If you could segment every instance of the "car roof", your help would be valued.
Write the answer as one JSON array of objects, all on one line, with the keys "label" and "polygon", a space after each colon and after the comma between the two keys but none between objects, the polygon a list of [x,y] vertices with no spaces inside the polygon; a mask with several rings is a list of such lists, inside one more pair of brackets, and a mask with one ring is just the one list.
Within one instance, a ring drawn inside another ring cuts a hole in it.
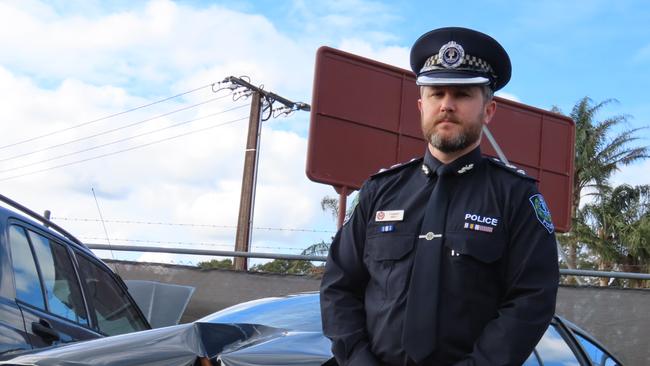
[{"label": "car roof", "polygon": [[112,273],[113,271],[90,250],[85,244],[70,233],[52,221],[21,204],[1,194],[0,195],[0,218],[2,218],[2,224],[10,220],[14,220],[22,222],[44,231],[60,240],[77,249],[87,255],[97,260]]},{"label": "car roof", "polygon": [[209,315],[196,321],[200,322],[221,323],[243,323],[258,324],[273,327],[299,331],[316,332],[322,332],[322,327],[318,292],[307,292],[279,297],[265,298],[238,304]]}]

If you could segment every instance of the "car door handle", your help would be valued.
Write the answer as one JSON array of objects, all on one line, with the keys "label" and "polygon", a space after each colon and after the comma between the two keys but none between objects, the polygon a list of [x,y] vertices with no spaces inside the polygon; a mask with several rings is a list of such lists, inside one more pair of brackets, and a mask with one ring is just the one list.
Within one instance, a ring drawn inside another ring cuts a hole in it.
[{"label": "car door handle", "polygon": [[52,342],[60,340],[60,337],[58,331],[54,330],[48,321],[40,318],[39,322],[32,322],[32,331],[36,334],[43,338],[44,340]]}]

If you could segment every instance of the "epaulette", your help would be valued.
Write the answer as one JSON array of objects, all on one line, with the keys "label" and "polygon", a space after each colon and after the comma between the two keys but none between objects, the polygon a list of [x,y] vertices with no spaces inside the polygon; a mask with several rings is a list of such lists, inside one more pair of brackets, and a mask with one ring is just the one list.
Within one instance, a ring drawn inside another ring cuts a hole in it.
[{"label": "epaulette", "polygon": [[382,176],[399,171],[407,167],[421,163],[423,161],[423,157],[419,158],[414,158],[407,162],[403,163],[396,164],[392,166],[389,168],[384,168],[380,169],[376,174],[371,175],[370,179],[373,179],[377,177]]},{"label": "epaulette", "polygon": [[507,164],[497,158],[492,158],[488,157],[487,160],[495,166],[499,167],[519,177],[531,180],[537,182],[539,180],[526,174],[524,170],[515,166],[511,164]]}]

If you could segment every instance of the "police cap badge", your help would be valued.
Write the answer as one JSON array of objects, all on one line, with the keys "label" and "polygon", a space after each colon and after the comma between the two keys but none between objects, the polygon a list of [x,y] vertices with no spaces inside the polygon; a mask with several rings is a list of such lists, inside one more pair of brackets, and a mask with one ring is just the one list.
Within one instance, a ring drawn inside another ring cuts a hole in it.
[{"label": "police cap badge", "polygon": [[457,27],[447,27],[433,30],[421,36],[414,44],[411,50],[410,58],[411,68],[417,76],[417,85],[488,85],[495,91],[500,89],[507,84],[511,75],[511,63],[508,55],[502,46],[490,36],[474,30]]}]

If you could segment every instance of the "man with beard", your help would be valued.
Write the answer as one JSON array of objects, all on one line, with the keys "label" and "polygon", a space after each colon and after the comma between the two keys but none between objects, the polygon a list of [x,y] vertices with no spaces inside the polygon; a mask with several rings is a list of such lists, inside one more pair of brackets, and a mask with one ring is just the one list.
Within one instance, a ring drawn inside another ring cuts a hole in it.
[{"label": "man with beard", "polygon": [[509,81],[511,72],[510,60],[502,46],[488,35],[464,28],[444,28],[431,31],[418,39],[411,50],[411,65],[420,88],[419,108],[423,133],[428,143],[424,157],[375,174],[363,186],[359,193],[359,203],[332,243],[321,286],[321,306],[324,332],[332,341],[333,354],[341,365],[521,365],[531,353],[553,317],[559,275],[555,237],[549,211],[533,179],[520,170],[481,155],[480,144],[482,126],[490,122],[497,107],[491,95]]}]

